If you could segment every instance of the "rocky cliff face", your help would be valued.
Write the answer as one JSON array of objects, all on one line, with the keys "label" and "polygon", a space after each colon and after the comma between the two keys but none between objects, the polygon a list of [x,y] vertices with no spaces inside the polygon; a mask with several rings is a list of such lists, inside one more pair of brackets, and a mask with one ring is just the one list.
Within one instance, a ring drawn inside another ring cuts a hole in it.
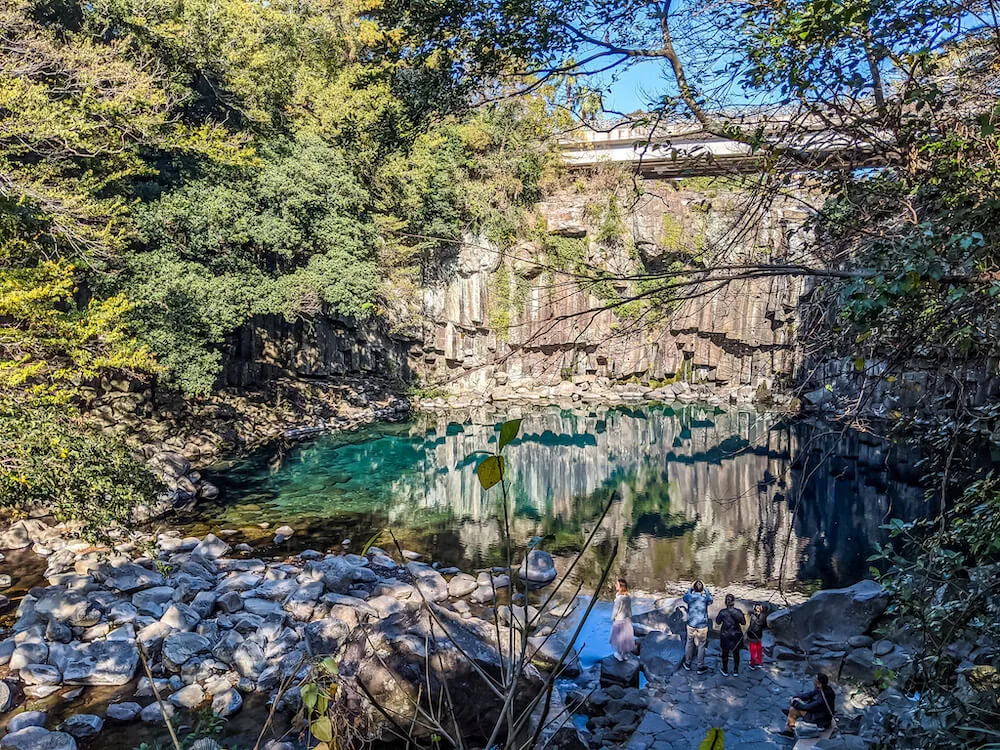
[{"label": "rocky cliff face", "polygon": [[312,379],[371,376],[389,379],[407,380],[409,375],[407,358],[410,342],[391,336],[384,325],[377,321],[360,322],[340,316],[321,316],[314,319],[289,321],[279,315],[259,316],[231,337],[223,358],[224,368],[221,379],[226,386],[239,387],[258,386],[281,377]]},{"label": "rocky cliff face", "polygon": [[600,269],[613,276],[669,269],[675,261],[747,263],[765,256],[778,258],[802,244],[802,211],[788,202],[758,216],[747,212],[738,189],[712,187],[712,183],[647,182],[639,199],[609,206],[607,197],[579,185],[551,196],[538,207],[544,230],[539,239],[502,252],[487,242],[470,237],[437,276],[443,280],[425,290],[425,340],[415,367],[428,381],[458,390],[548,385],[571,379],[705,382],[729,388],[750,388],[793,377],[797,363],[795,316],[800,297],[807,291],[805,280],[790,277],[734,281],[721,288],[698,288],[704,294],[666,311],[634,304],[606,310],[609,299],[642,289],[621,283],[612,291],[581,280],[576,268]]}]

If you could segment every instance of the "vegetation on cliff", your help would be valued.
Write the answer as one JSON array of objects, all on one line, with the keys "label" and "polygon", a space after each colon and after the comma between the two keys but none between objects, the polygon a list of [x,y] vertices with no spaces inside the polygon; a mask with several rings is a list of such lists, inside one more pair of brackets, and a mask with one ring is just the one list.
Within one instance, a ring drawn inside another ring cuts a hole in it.
[{"label": "vegetation on cliff", "polygon": [[[158,385],[202,396],[214,388],[225,338],[258,313],[278,313],[292,319],[322,311],[362,318],[382,313],[404,328],[411,324],[422,264],[430,255],[452,253],[464,232],[482,232],[504,242],[516,231],[519,206],[535,201],[548,147],[551,114],[533,98],[461,112],[467,98],[450,71],[432,59],[415,63],[401,58],[399,31],[372,18],[372,3],[136,2],[125,0],[95,5],[64,1],[5,0],[1,5],[0,108],[0,395],[5,435],[27,430],[32,457],[10,447],[0,469],[0,496],[9,507],[59,494],[62,514],[79,515],[100,497],[119,510],[135,499],[146,479],[130,482],[117,468],[128,456],[79,418],[78,390],[109,377],[158,378]],[[76,452],[59,447],[37,453],[55,425],[68,441],[92,447]],[[104,470],[117,481],[92,482]]]}]

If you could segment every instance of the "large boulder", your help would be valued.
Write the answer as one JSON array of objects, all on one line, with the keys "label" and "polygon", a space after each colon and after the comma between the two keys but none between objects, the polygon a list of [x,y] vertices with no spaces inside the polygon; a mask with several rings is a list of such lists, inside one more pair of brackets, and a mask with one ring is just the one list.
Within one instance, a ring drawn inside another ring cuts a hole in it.
[{"label": "large boulder", "polygon": [[[366,627],[356,629],[347,640],[340,663],[340,686],[335,698],[346,715],[356,716],[372,737],[390,738],[393,730],[382,710],[407,727],[412,738],[424,739],[435,733],[434,727],[414,715],[413,705],[418,699],[427,710],[451,698],[454,716],[461,734],[470,745],[484,744],[501,713],[502,701],[488,688],[479,670],[498,680],[501,675],[501,654],[497,647],[495,626],[480,619],[466,619],[434,605],[434,617],[425,609],[397,613]],[[536,668],[530,665],[525,668],[515,701],[515,714],[521,711],[541,687],[542,679]],[[376,701],[381,710],[371,705],[369,696]]]},{"label": "large boulder", "polygon": [[600,683],[602,687],[616,686],[627,687],[639,687],[639,673],[640,665],[638,660],[633,657],[623,661],[618,661],[613,655],[604,658],[600,663]]},{"label": "large boulder", "polygon": [[139,661],[138,647],[134,641],[126,640],[100,640],[76,645],[69,653],[63,670],[63,683],[69,685],[124,685],[133,678]]},{"label": "large boulder", "polygon": [[797,647],[810,636],[820,635],[832,641],[846,641],[853,636],[865,633],[876,619],[884,612],[888,604],[888,595],[877,582],[866,580],[846,588],[819,591],[801,605],[772,613],[768,618],[767,623],[778,642]]},{"label": "large boulder", "polygon": [[553,582],[558,575],[552,555],[545,551],[534,549],[529,552],[519,569],[519,577],[531,588],[538,588],[543,587]]},{"label": "large boulder", "polygon": [[409,562],[406,567],[413,577],[414,585],[418,591],[418,596],[422,595],[428,602],[438,602],[446,600],[449,596],[449,586],[441,574],[429,565],[417,562]]},{"label": "large boulder", "polygon": [[156,586],[163,586],[167,583],[163,575],[156,571],[150,570],[130,561],[120,559],[100,564],[94,569],[93,574],[95,580],[116,591],[124,593],[132,593],[139,590]]},{"label": "large boulder", "polygon": [[41,727],[33,726],[5,735],[0,741],[0,748],[15,750],[77,750],[77,744],[71,735],[63,732],[51,732]]},{"label": "large boulder", "polygon": [[683,661],[685,642],[683,637],[671,632],[653,631],[642,639],[642,646],[639,661],[642,670],[648,679],[663,678],[669,678],[677,669]]}]

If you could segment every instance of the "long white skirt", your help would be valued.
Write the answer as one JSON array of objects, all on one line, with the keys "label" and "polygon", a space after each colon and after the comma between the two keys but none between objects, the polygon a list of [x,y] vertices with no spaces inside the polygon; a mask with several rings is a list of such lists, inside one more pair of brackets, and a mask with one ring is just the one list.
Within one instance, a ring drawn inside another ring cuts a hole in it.
[{"label": "long white skirt", "polygon": [[623,655],[633,653],[636,648],[634,629],[630,619],[621,619],[613,622],[611,630],[610,643],[616,652]]}]

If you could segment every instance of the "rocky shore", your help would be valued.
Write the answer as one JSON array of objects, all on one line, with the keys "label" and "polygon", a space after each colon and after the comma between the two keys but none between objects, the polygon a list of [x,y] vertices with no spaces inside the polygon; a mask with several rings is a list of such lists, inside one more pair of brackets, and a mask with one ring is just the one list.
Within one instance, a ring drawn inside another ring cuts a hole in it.
[{"label": "rocky shore", "polygon": [[[97,548],[78,538],[78,525],[19,520],[0,536],[0,548],[29,551],[45,560],[44,581],[24,592],[0,649],[0,708],[7,715],[0,748],[67,750],[92,741],[107,725],[126,722],[161,723],[175,713],[207,708],[222,718],[235,715],[249,698],[266,697],[281,712],[293,712],[301,704],[298,689],[318,660],[332,655],[339,666],[341,707],[367,720],[367,731],[387,739],[390,735],[369,699],[388,707],[403,701],[409,687],[384,672],[424,680],[430,662],[434,681],[472,696],[463,704],[468,722],[482,721],[498,709],[487,690],[472,690],[480,669],[500,666],[505,629],[529,627],[531,685],[554,667],[583,608],[573,601],[555,601],[541,613],[518,592],[521,573],[543,587],[556,573],[546,552],[535,551],[526,571],[490,569],[473,574],[422,562],[418,553],[369,548],[364,555],[350,553],[349,541],[333,552],[306,551],[282,561],[255,559],[247,546],[230,547],[225,530],[199,538],[123,532],[114,548]],[[823,673],[839,684],[842,717],[836,745],[831,738],[823,747],[862,747],[878,738],[879,717],[907,702],[886,675],[904,675],[914,653],[904,639],[875,638],[871,633],[888,601],[878,584],[866,581],[844,590],[821,591],[805,602],[770,614],[766,669],[743,688],[719,676],[678,672],[684,641],[684,609],[679,597],[638,598],[634,619],[641,654],[622,664],[609,657],[589,664],[574,651],[565,666],[557,702],[568,713],[585,716],[585,732],[571,722],[560,727],[557,748],[679,746],[717,723],[710,698],[720,690],[756,697],[752,711],[727,713],[725,728],[751,746],[781,742],[776,721],[789,693],[803,690],[809,674]],[[114,686],[116,699],[99,710],[72,711],[84,692]],[[476,657],[476,669],[457,658],[449,643],[463,643]],[[761,737],[747,729],[767,713],[773,725]],[[297,748],[293,738],[272,740],[271,750]],[[276,529],[277,537],[296,533],[288,527]],[[748,610],[755,600],[741,599],[738,605]],[[427,643],[438,658],[428,661]],[[713,640],[709,663],[719,647]],[[142,654],[153,678],[146,677]]]}]

